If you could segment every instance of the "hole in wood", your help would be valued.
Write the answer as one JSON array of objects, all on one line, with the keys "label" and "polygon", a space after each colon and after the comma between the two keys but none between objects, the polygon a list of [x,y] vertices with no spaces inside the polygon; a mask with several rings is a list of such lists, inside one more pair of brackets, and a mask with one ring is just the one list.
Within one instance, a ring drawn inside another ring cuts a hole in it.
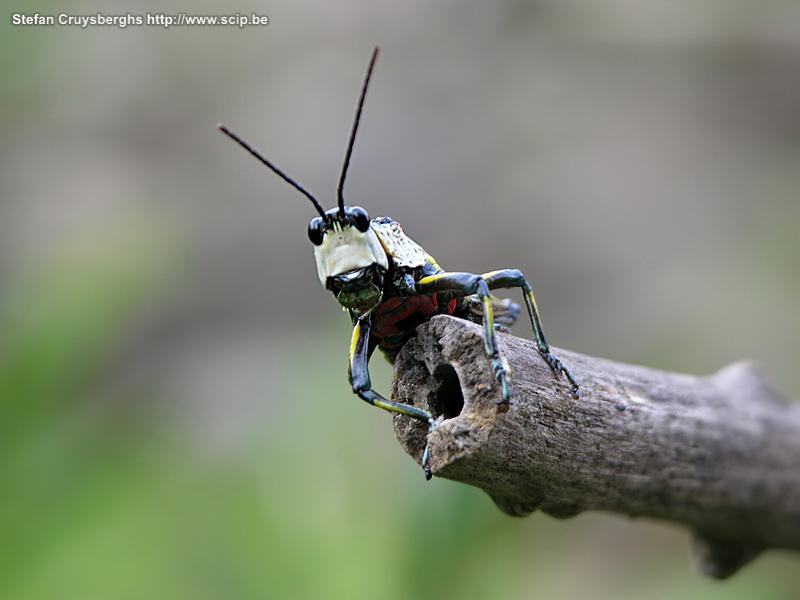
[{"label": "hole in wood", "polygon": [[450,364],[438,366],[434,372],[433,377],[436,382],[437,386],[430,400],[430,408],[434,417],[442,416],[446,419],[454,418],[460,414],[464,406],[464,399],[458,376],[454,368]]}]

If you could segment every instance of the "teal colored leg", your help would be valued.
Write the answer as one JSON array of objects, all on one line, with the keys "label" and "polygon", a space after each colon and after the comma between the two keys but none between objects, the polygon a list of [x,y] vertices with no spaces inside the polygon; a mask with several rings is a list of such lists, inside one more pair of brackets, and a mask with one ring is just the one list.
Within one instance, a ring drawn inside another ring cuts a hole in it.
[{"label": "teal colored leg", "polygon": [[469,273],[445,272],[421,278],[416,284],[416,291],[421,294],[430,294],[438,292],[456,292],[464,296],[477,294],[483,305],[483,323],[485,348],[491,364],[495,377],[501,385],[501,400],[497,401],[498,410],[505,413],[510,405],[509,374],[507,364],[501,356],[496,341],[491,297],[488,284],[481,276]]},{"label": "teal colored leg", "polygon": [[502,399],[497,402],[499,411],[508,410],[510,396],[508,370],[497,348],[494,332],[493,313],[489,289],[519,287],[523,289],[525,302],[532,325],[535,339],[540,354],[554,372],[564,374],[571,386],[570,393],[577,399],[579,387],[575,377],[556,357],[551,354],[542,329],[538,311],[532,289],[519,270],[507,269],[484,274],[480,276],[467,273],[441,273],[424,278],[417,282],[416,292],[428,294],[441,291],[453,291],[468,295],[477,294],[483,304],[483,318],[485,346],[495,374],[502,387]]},{"label": "teal colored leg", "polygon": [[[371,389],[371,382],[368,369],[369,351],[369,337],[370,327],[368,318],[358,318],[356,321],[351,342],[348,375],[353,390],[360,398],[373,405],[393,413],[405,415],[416,419],[429,425],[429,432],[433,431],[438,425],[429,412],[409,405],[390,401]],[[427,443],[421,460],[426,479],[431,480],[432,472],[428,464],[429,454]]]},{"label": "teal colored leg", "polygon": [[[421,462],[425,473],[426,479],[429,480],[432,478],[433,474],[428,463],[429,463],[430,454],[429,451],[429,445],[426,443]],[[439,416],[430,426],[428,433],[429,434],[435,430],[444,418],[443,416]]]},{"label": "teal colored leg", "polygon": [[367,402],[390,412],[409,416],[430,425],[434,424],[431,414],[421,409],[404,404],[391,401],[385,398],[371,389],[371,382],[368,369],[368,361],[369,357],[368,346],[370,327],[368,320],[364,318],[359,318],[355,326],[351,343],[348,375],[354,393]]},{"label": "teal colored leg", "polygon": [[562,373],[569,381],[571,385],[571,394],[577,399],[579,387],[574,375],[556,357],[551,354],[543,332],[539,315],[532,289],[520,271],[515,269],[506,269],[483,274],[482,277],[487,283],[490,289],[518,287],[522,288],[525,302],[531,322],[536,343],[540,353],[552,370],[557,373]]}]

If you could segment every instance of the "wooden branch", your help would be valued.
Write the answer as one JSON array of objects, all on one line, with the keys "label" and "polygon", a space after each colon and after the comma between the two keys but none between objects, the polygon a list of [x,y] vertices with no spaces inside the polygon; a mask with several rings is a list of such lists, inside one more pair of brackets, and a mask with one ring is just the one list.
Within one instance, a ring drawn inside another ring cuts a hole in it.
[{"label": "wooden branch", "polygon": [[[750,363],[737,363],[707,378],[664,372],[553,349],[553,353],[571,369],[580,383],[580,399],[571,398],[565,378],[555,375],[541,358],[532,342],[500,333],[497,341],[512,370],[512,407],[507,413],[500,413],[493,402],[501,396],[485,352],[481,328],[463,320],[441,316],[418,328],[418,337],[408,342],[396,360],[392,395],[395,400],[419,406],[444,419],[428,437],[431,467],[436,476],[480,487],[509,515],[525,516],[537,509],[563,519],[587,510],[605,510],[633,516],[644,516],[685,524],[693,532],[692,553],[698,570],[716,578],[728,577],[766,548],[800,549],[800,406],[774,391]],[[396,416],[396,437],[419,463],[426,441],[427,426],[408,417]]]}]

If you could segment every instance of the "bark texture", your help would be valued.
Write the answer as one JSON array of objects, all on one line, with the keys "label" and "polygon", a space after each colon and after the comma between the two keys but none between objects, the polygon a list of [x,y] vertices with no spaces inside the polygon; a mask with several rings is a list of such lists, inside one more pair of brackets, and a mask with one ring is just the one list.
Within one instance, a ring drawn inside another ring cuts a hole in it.
[{"label": "bark texture", "polygon": [[555,375],[541,358],[532,342],[500,333],[497,341],[512,370],[512,407],[501,414],[493,403],[501,396],[484,349],[481,327],[443,315],[422,326],[396,359],[392,395],[395,400],[424,408],[443,421],[429,436],[424,425],[407,417],[395,416],[395,433],[406,451],[420,462],[427,439],[430,452],[429,464],[436,476],[477,486],[489,494],[501,510],[512,516],[525,516],[537,509],[563,519],[587,510],[600,510],[683,523],[692,531],[692,555],[699,571],[717,578],[727,577],[766,548],[800,549],[800,407],[774,390],[750,363],[736,363],[706,378],[677,374],[590,357],[558,349],[551,350],[574,373],[580,385],[580,399],[572,398],[565,378]]}]

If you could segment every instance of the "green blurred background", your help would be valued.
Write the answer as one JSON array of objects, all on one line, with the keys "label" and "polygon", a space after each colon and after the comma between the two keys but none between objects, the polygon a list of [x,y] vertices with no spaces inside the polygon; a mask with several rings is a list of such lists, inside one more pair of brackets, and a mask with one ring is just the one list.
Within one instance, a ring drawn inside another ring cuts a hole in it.
[{"label": "green blurred background", "polygon": [[[318,281],[305,228],[314,211],[307,201],[214,129],[220,120],[234,128],[331,207],[360,83],[373,45],[382,46],[346,188],[348,202],[394,218],[448,269],[477,271],[516,266],[533,282],[550,342],[570,350],[672,370],[706,375],[739,358],[755,358],[780,389],[800,396],[800,8],[794,0],[617,1],[613,0],[330,2],[319,0],[257,2],[41,2],[34,7],[5,1],[0,42],[0,597],[17,600],[344,598],[638,598],[792,599],[800,586],[798,554],[769,552],[726,583],[702,579],[688,564],[686,531],[662,524],[591,513],[563,522],[538,514],[520,521],[505,517],[481,491],[442,480],[429,482],[393,438],[390,416],[355,399],[345,379],[350,323]],[[271,18],[267,27],[11,27],[12,12],[86,15],[255,12]],[[375,387],[388,392],[392,371],[379,359],[373,366]]]}]

